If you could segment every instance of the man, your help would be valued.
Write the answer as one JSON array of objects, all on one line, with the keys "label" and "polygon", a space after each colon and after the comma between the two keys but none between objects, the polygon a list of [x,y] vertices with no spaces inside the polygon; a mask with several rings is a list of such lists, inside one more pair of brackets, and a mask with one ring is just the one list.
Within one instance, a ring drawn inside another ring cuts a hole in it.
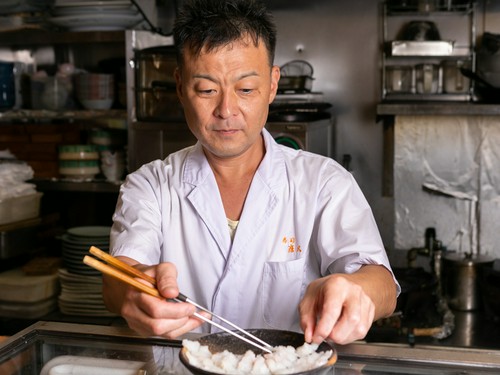
[{"label": "man", "polygon": [[132,328],[145,335],[157,335],[173,338],[195,329],[208,333],[211,326],[192,316],[196,309],[189,304],[166,301],[181,292],[200,304],[244,328],[273,328],[303,331],[307,342],[319,342],[327,338],[341,344],[364,338],[374,319],[390,315],[395,307],[398,286],[394,279],[369,206],[352,176],[332,159],[278,145],[264,128],[269,106],[276,94],[280,71],[273,63],[277,32],[264,5],[253,0],[195,0],[186,5],[177,18],[174,28],[174,40],[178,52],[177,89],[188,126],[198,140],[196,145],[172,154],[164,160],[153,161],[128,176],[121,189],[112,227],[111,246],[113,255],[155,277],[163,300],[146,295],[105,277],[104,298],[109,309],[121,314]]}]

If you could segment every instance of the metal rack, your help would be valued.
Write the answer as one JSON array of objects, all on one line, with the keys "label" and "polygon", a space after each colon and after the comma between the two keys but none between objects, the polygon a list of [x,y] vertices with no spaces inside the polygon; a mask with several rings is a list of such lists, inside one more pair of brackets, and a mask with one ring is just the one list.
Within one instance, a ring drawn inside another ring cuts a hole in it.
[{"label": "metal rack", "polygon": [[[468,87],[459,92],[447,92],[443,84],[443,65],[447,63],[463,62],[468,69],[475,71],[476,61],[475,51],[476,29],[475,9],[476,5],[474,1],[461,2],[455,5],[450,1],[442,5],[436,5],[427,10],[418,5],[424,1],[414,2],[407,6],[401,5],[406,2],[388,0],[381,3],[382,20],[381,41],[382,56],[381,67],[381,95],[383,101],[471,101],[473,91],[473,84],[467,81]],[[410,21],[434,22],[440,31],[446,30],[446,37],[439,41],[420,41],[414,42],[397,40],[398,34],[403,26]],[[437,87],[432,90],[419,90],[417,86],[416,66],[431,65],[435,68],[438,75],[436,79]],[[408,86],[399,90],[389,87],[389,70],[400,67],[411,74]]]}]

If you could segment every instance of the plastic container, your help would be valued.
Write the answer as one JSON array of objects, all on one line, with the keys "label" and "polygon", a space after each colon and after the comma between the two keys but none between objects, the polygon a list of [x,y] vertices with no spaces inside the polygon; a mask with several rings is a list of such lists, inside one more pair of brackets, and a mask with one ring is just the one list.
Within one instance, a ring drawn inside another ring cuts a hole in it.
[{"label": "plastic container", "polygon": [[24,319],[36,319],[45,316],[53,311],[57,310],[57,299],[51,297],[50,299],[34,303],[0,303],[0,316],[8,318],[17,318],[21,317]]},{"label": "plastic container", "polygon": [[39,246],[39,226],[42,220],[38,217],[31,219],[25,220],[0,226],[0,260],[18,257],[31,252]]},{"label": "plastic container", "polygon": [[24,220],[34,218],[39,216],[40,208],[40,201],[43,194],[44,193],[38,192],[37,193],[16,197],[10,198],[0,201],[0,225],[1,225]]},{"label": "plastic container", "polygon": [[11,302],[32,303],[46,300],[51,297],[55,297],[59,291],[58,274],[30,276],[26,275],[21,268],[17,268],[0,273],[0,301],[7,302]]}]

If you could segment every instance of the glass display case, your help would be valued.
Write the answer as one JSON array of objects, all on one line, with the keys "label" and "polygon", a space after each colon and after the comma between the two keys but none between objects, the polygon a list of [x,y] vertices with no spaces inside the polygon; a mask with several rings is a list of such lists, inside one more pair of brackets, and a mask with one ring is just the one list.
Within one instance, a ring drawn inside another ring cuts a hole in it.
[{"label": "glass display case", "polygon": [[[178,353],[181,347],[181,341],[156,338],[141,338],[126,327],[103,326],[47,322],[39,322],[6,340],[0,346],[0,371],[1,375],[34,374],[47,375],[60,374],[93,374],[106,375],[189,374],[188,370],[179,362]],[[330,373],[338,375],[369,374],[498,374],[500,370],[500,351],[443,347],[413,346],[398,344],[381,344],[357,342],[349,345],[337,347],[338,361]],[[197,338],[196,333],[185,337],[192,339]]]}]

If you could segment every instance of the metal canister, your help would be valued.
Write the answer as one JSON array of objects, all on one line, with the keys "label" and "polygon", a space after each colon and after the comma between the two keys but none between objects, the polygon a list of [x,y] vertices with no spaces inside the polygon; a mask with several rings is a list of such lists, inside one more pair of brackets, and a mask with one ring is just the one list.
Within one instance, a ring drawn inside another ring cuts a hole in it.
[{"label": "metal canister", "polygon": [[444,293],[451,308],[463,311],[469,311],[476,310],[481,308],[481,296],[479,287],[484,267],[493,267],[494,259],[486,256],[458,253],[447,254],[443,258],[443,267]]}]

